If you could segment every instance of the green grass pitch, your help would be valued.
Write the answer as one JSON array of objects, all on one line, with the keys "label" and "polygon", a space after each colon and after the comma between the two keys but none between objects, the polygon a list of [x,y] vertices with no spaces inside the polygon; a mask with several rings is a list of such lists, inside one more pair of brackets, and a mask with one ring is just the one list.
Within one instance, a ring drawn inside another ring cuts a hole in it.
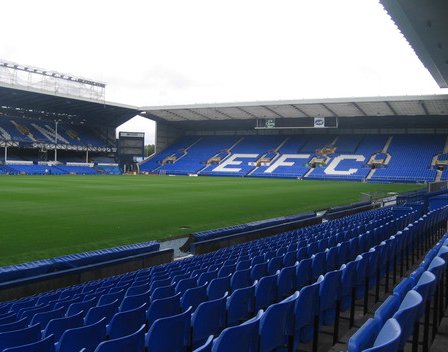
[{"label": "green grass pitch", "polygon": [[137,176],[1,176],[0,181],[0,265],[4,265],[125,244],[172,237],[199,231],[273,217],[293,214],[358,201],[362,192],[386,191],[402,192],[417,189],[417,185],[377,184],[319,181],[299,181],[295,180],[212,177],[159,177]]}]

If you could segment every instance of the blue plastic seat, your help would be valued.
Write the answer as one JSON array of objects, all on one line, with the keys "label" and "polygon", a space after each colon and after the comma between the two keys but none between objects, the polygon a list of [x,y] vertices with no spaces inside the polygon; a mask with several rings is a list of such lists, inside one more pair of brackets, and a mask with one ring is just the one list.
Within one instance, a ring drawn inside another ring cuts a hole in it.
[{"label": "blue plastic seat", "polygon": [[93,298],[91,300],[74,303],[71,304],[68,308],[65,314],[67,316],[75,315],[81,311],[87,312],[90,308],[96,305],[97,300]]},{"label": "blue plastic seat", "polygon": [[231,278],[231,290],[233,291],[237,289],[247,287],[251,285],[253,281],[251,279],[251,267],[250,267],[246,269],[236,270],[233,274]]},{"label": "blue plastic seat", "polygon": [[[160,278],[154,279],[156,280],[151,281],[149,289],[153,292],[156,288],[168,286],[170,285],[172,280],[171,276],[167,275],[167,277],[162,279]],[[146,292],[147,290],[147,289],[143,291]]]},{"label": "blue plastic seat", "polygon": [[401,303],[401,300],[399,296],[395,295],[391,295],[386,298],[386,300],[380,305],[382,306],[378,307],[374,314],[374,318],[378,320],[382,326],[388,319],[392,318],[398,309]]},{"label": "blue plastic seat", "polygon": [[37,342],[41,339],[41,329],[39,324],[23,329],[6,332],[0,333],[0,352],[7,348],[15,347]]},{"label": "blue plastic seat", "polygon": [[150,292],[148,289],[148,291],[135,295],[125,296],[122,301],[119,308],[119,311],[125,311],[134,309],[139,307],[143,305],[147,306],[150,299]]},{"label": "blue plastic seat", "polygon": [[[144,330],[146,325],[142,325],[137,331],[129,335],[114,339],[102,342],[98,345],[94,352],[122,352],[126,351],[139,352],[145,352],[145,334]],[[80,352],[88,352],[83,350]]]},{"label": "blue plastic seat", "polygon": [[370,318],[350,337],[348,344],[348,352],[361,352],[366,350],[372,347],[381,329],[382,325],[378,320]]},{"label": "blue plastic seat", "polygon": [[[125,295],[125,297],[129,296],[133,296],[142,294],[148,292],[148,291],[150,288],[149,284],[147,282],[146,284],[138,285],[131,286],[127,288]],[[169,281],[166,285],[162,285],[165,286],[170,284],[170,282]]]},{"label": "blue plastic seat", "polygon": [[191,317],[192,337],[192,347],[195,348],[203,345],[209,336],[213,335],[217,336],[226,326],[226,310],[227,292],[222,298],[201,303],[194,312]]},{"label": "blue plastic seat", "polygon": [[311,257],[312,261],[311,267],[312,269],[313,280],[317,280],[319,276],[325,273],[326,271],[326,253],[324,252],[318,252]]},{"label": "blue plastic seat", "polygon": [[296,267],[296,288],[294,289],[300,290],[301,288],[311,284],[312,282],[312,267],[311,269],[312,260],[311,258],[307,258],[300,261]]},{"label": "blue plastic seat", "polygon": [[295,322],[294,327],[294,350],[296,350],[301,342],[308,343],[317,337],[313,334],[317,334],[316,328],[318,327],[319,294],[320,282],[324,279],[321,275],[314,284],[304,287],[299,291],[299,295],[296,301],[294,309],[294,318]]},{"label": "blue plastic seat", "polygon": [[[176,351],[181,352],[189,350],[191,345],[190,334],[190,325],[192,309],[190,306],[186,311],[180,314],[164,318],[157,319],[151,326],[145,338],[145,344],[149,351],[154,352]],[[169,336],[167,336],[167,332],[169,332]]]},{"label": "blue plastic seat", "polygon": [[197,280],[197,286],[200,286],[207,282],[209,282],[217,277],[218,270],[213,270],[215,271],[211,271],[204,273],[200,274]]},{"label": "blue plastic seat", "polygon": [[119,302],[116,298],[116,300],[107,304],[102,305],[90,308],[87,312],[84,319],[86,325],[90,325],[102,319],[103,317],[106,318],[106,322],[109,322],[112,318],[118,311],[119,306]]},{"label": "blue plastic seat", "polygon": [[23,318],[14,322],[0,325],[0,333],[12,331],[26,328],[27,326],[28,328],[28,318],[26,317],[24,318]]},{"label": "blue plastic seat", "polygon": [[154,300],[169,297],[174,295],[177,293],[175,289],[177,283],[173,283],[173,284],[166,286],[158,287],[153,291],[152,292],[150,298],[150,302]]},{"label": "blue plastic seat", "polygon": [[414,286],[414,280],[411,278],[405,278],[401,280],[399,284],[395,286],[395,288],[393,290],[393,294],[399,297],[401,301],[402,300],[403,300],[408,291]]},{"label": "blue plastic seat", "polygon": [[197,281],[197,277],[193,277],[191,278],[183,279],[176,283],[175,286],[175,293],[181,293],[181,297],[185,291],[191,288],[194,288],[198,286]]},{"label": "blue plastic seat", "polygon": [[20,311],[20,309],[26,308],[30,308],[34,307],[37,300],[38,299],[34,297],[34,298],[25,299],[23,300],[17,301],[10,306],[10,311],[16,313]]},{"label": "blue plastic seat", "polygon": [[253,285],[248,287],[235,290],[230,296],[227,301],[227,320],[228,326],[236,325],[248,319],[254,312],[255,288],[258,282],[256,281]]},{"label": "blue plastic seat", "polygon": [[261,279],[263,277],[268,275],[268,263],[266,262],[262,262],[264,263],[259,263],[252,266],[251,272],[250,274],[251,280],[253,283],[253,281]]},{"label": "blue plastic seat", "polygon": [[29,320],[36,314],[41,312],[45,312],[51,310],[51,309],[50,305],[46,304],[41,304],[41,305],[29,308],[30,307],[20,309],[17,313],[17,315],[19,319],[26,318]]},{"label": "blue plastic seat", "polygon": [[11,323],[17,321],[17,316],[15,312],[9,312],[4,314],[3,314],[1,318],[0,319],[0,325]]},{"label": "blue plastic seat", "polygon": [[207,284],[209,283],[204,283],[204,285],[188,289],[185,291],[181,298],[180,303],[182,310],[185,311],[190,307],[192,307],[193,312],[194,311],[200,303],[201,303],[208,300],[207,291]]},{"label": "blue plastic seat", "polygon": [[230,286],[230,282],[231,274],[227,275],[229,276],[223,277],[219,277],[215,279],[211,280],[207,288],[207,291],[208,299],[213,300],[213,299],[217,299],[221,297],[226,293],[224,292],[231,292]]},{"label": "blue plastic seat", "polygon": [[[338,255],[340,255],[338,247],[332,247],[326,250],[326,270],[329,271],[337,270],[340,266],[338,263]],[[345,258],[343,258],[343,263],[345,262]]]},{"label": "blue plastic seat", "polygon": [[30,327],[32,325],[39,324],[43,327],[47,325],[50,320],[58,318],[62,318],[64,315],[65,311],[64,307],[60,307],[59,309],[38,313],[35,314],[32,318],[30,323]]},{"label": "blue plastic seat", "polygon": [[285,253],[283,257],[283,267],[292,266],[296,263],[297,259],[297,252],[295,249],[294,251],[290,251]]},{"label": "blue plastic seat", "polygon": [[250,268],[251,266],[251,260],[249,259],[243,260],[241,259],[237,261],[236,265],[236,269],[235,271],[245,270]]},{"label": "blue plastic seat", "polygon": [[45,328],[42,333],[42,337],[46,337],[50,335],[54,335],[55,341],[58,341],[61,336],[65,330],[82,326],[84,321],[83,320],[83,316],[84,312],[82,311],[78,313],[69,317],[58,318],[50,320]]},{"label": "blue plastic seat", "polygon": [[193,350],[193,352],[212,352],[212,348],[214,336],[212,335],[208,337],[205,343],[201,346]]},{"label": "blue plastic seat", "polygon": [[299,292],[295,292],[294,294],[279,303],[270,305],[261,317],[259,329],[259,352],[275,351],[287,348],[290,337],[293,335],[293,313],[295,302],[299,295]]},{"label": "blue plastic seat", "polygon": [[260,321],[263,314],[263,310],[260,310],[257,315],[253,318],[237,326],[227,328],[213,341],[212,352],[230,351],[235,352],[258,352],[258,333]]},{"label": "blue plastic seat", "polygon": [[93,352],[98,345],[105,339],[106,335],[106,318],[104,318],[99,321],[95,323],[90,325],[86,325],[78,328],[69,329],[64,332],[59,340],[55,345],[56,349],[56,352],[78,352],[83,349],[86,352]]},{"label": "blue plastic seat", "polygon": [[107,335],[110,339],[114,339],[129,335],[136,331],[140,326],[146,322],[145,307],[145,303],[139,307],[135,309],[130,310],[116,313],[106,327],[106,331]]},{"label": "blue plastic seat", "polygon": [[277,271],[282,269],[283,267],[283,257],[281,256],[277,256],[272,258],[271,258],[268,263],[268,274],[271,275],[275,274]]},{"label": "blue plastic seat", "polygon": [[420,310],[423,303],[422,297],[419,293],[414,290],[410,290],[404,298],[397,311],[393,316],[398,322],[400,326],[402,331],[400,339],[399,348],[401,350],[403,350],[407,340],[413,331],[414,325],[417,320],[417,315]]},{"label": "blue plastic seat", "polygon": [[255,288],[255,312],[261,309],[265,309],[270,305],[278,300],[277,292],[277,288],[278,276],[280,272],[278,271],[276,274],[262,277],[258,282]]},{"label": "blue plastic seat", "polygon": [[217,277],[225,277],[229,275],[229,274],[233,274],[236,270],[236,264],[232,264],[234,265],[226,265],[221,267],[221,269],[219,269]]},{"label": "blue plastic seat", "polygon": [[277,294],[279,301],[289,296],[296,291],[297,281],[297,265],[292,265],[294,266],[285,267],[281,269],[278,275],[277,290]]},{"label": "blue plastic seat", "polygon": [[364,352],[396,352],[398,351],[401,334],[401,329],[399,323],[394,319],[392,318],[386,321],[386,322],[379,332],[374,342],[372,347],[365,350]]},{"label": "blue plastic seat", "polygon": [[108,304],[117,300],[120,302],[121,302],[125,294],[125,292],[124,290],[120,290],[120,291],[113,293],[105,294],[101,295],[97,303],[97,306],[100,306]]},{"label": "blue plastic seat", "polygon": [[319,306],[319,317],[321,325],[334,325],[335,326],[333,334],[333,345],[337,342],[339,330],[340,302],[340,294],[341,290],[340,285],[342,271],[337,270],[326,273],[323,280],[320,282],[319,299],[320,297]]},{"label": "blue plastic seat", "polygon": [[32,343],[4,349],[3,352],[55,352],[54,339],[53,335],[51,335],[34,343]]},{"label": "blue plastic seat", "polygon": [[146,313],[146,318],[149,328],[155,320],[173,315],[181,314],[180,297],[180,293],[176,294],[176,295],[169,297],[152,301]]}]

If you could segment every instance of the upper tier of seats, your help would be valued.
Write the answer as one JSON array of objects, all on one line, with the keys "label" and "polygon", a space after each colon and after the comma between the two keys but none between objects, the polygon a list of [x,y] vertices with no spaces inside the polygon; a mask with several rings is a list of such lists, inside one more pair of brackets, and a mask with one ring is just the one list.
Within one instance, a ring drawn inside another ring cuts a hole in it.
[{"label": "upper tier of seats", "polygon": [[[51,144],[55,143],[56,137],[55,124],[51,122],[38,120],[32,120],[17,118],[9,118],[3,116],[0,120],[0,140],[11,141],[25,143],[29,143],[33,142]],[[79,125],[66,125],[59,122],[57,129],[57,143],[66,145],[94,147],[111,147],[110,143],[105,140],[96,134],[93,130],[88,127]]]},{"label": "upper tier of seats", "polygon": [[[384,182],[426,182],[435,181],[437,172],[432,165],[435,156],[443,153],[447,135],[321,135],[310,134],[293,136],[277,135],[235,136],[190,136],[181,138],[174,144],[141,165],[140,171],[183,175],[192,174],[229,176],[321,179]],[[373,170],[369,162],[376,155],[381,155],[384,162]]]}]

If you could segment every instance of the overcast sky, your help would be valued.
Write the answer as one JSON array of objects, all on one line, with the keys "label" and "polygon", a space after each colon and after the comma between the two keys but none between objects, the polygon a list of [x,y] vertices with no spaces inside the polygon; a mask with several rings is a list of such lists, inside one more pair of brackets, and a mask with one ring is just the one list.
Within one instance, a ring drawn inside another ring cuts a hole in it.
[{"label": "overcast sky", "polygon": [[[15,0],[2,3],[0,58],[15,62],[73,74],[106,82],[106,100],[139,106],[177,104],[313,98],[443,93],[419,60],[405,39],[377,0],[221,0],[143,0],[139,1],[89,0],[66,1],[50,0]],[[136,118],[121,126],[120,130],[145,131],[150,142],[154,139],[153,124],[143,118]]]}]

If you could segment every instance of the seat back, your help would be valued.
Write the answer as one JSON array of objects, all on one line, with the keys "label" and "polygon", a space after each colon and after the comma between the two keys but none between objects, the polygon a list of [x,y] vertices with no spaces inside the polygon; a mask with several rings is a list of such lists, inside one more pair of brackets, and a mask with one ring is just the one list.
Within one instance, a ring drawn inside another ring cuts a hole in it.
[{"label": "seat back", "polygon": [[205,301],[207,301],[208,297],[207,296],[207,282],[200,286],[188,289],[185,292],[182,296],[180,302],[181,307],[183,311],[185,311],[191,306],[193,311],[196,309],[199,304]]},{"label": "seat back", "polygon": [[237,326],[227,328],[213,341],[212,352],[224,351],[241,352],[254,352],[258,351],[258,333],[260,320],[263,314],[261,309],[255,317]]},{"label": "seat back", "polygon": [[126,351],[141,352],[145,352],[145,325],[142,325],[137,331],[131,334],[119,338],[113,339],[106,341],[100,343],[95,350],[95,352],[121,352]]},{"label": "seat back", "polygon": [[58,351],[69,352],[78,352],[85,348],[85,352],[93,352],[98,345],[105,339],[106,335],[106,318],[103,318],[97,322],[93,324],[71,329],[66,330],[62,335],[60,339],[56,345]]},{"label": "seat back", "polygon": [[279,350],[286,347],[288,342],[289,337],[293,333],[292,329],[293,313],[295,302],[299,295],[298,291],[293,294],[293,295],[278,303],[270,305],[261,317],[259,329],[259,352],[265,352]]},{"label": "seat back", "polygon": [[53,335],[51,335],[47,337],[38,341],[28,344],[15,347],[7,348],[2,352],[55,352],[54,339]]},{"label": "seat back", "polygon": [[106,323],[108,323],[112,318],[118,310],[119,306],[119,302],[117,298],[116,300],[106,304],[90,308],[85,316],[84,321],[86,325],[90,325],[102,319],[103,317],[106,318]]},{"label": "seat back", "polygon": [[191,317],[192,337],[192,347],[195,348],[200,346],[205,343],[205,342],[210,335],[218,336],[221,331],[223,330],[226,325],[226,303],[228,294],[226,293],[222,298],[201,303],[194,312]]},{"label": "seat back", "polygon": [[54,335],[55,341],[58,341],[61,336],[65,330],[82,326],[84,322],[83,320],[84,312],[82,311],[78,313],[69,317],[58,318],[50,320],[44,330],[42,334],[43,337],[46,337],[50,335]]},{"label": "seat back", "polygon": [[[191,343],[190,338],[190,325],[192,309],[190,306],[186,311],[180,314],[168,317],[157,319],[151,326],[146,336],[145,344],[149,351],[154,352],[177,351],[187,351],[190,347]],[[167,338],[167,332],[169,332],[169,338]]]},{"label": "seat back", "polygon": [[23,329],[0,333],[0,352],[7,348],[19,346],[32,343],[37,342],[41,339],[41,328],[39,324],[29,327]]},{"label": "seat back", "polygon": [[111,339],[114,339],[129,335],[136,331],[143,324],[145,324],[146,318],[145,309],[146,305],[142,304],[141,306],[135,309],[130,310],[116,313],[106,327],[107,336]]}]

